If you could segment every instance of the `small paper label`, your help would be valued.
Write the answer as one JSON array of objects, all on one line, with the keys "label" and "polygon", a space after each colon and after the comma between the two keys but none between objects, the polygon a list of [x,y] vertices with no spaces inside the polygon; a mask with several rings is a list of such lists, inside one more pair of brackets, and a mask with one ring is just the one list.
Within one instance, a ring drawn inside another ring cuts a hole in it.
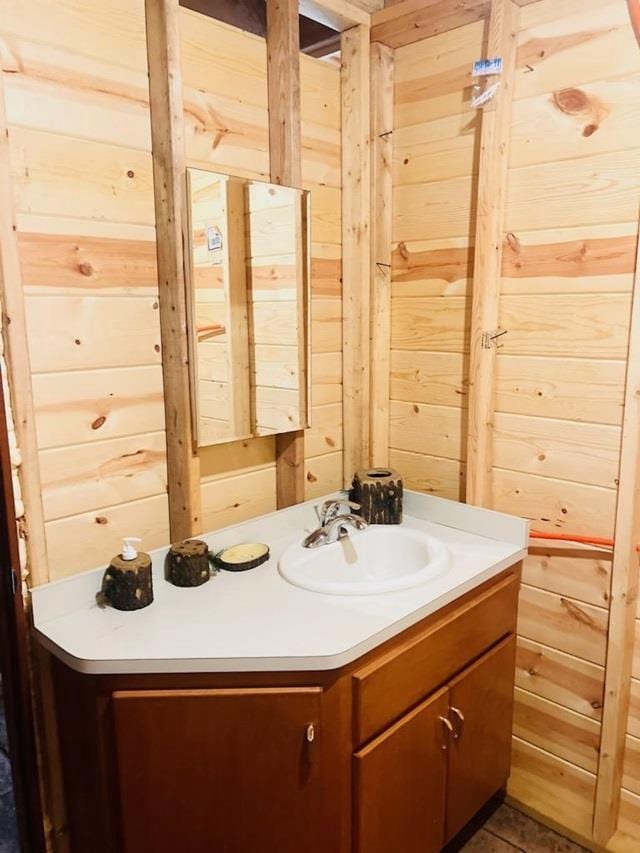
[{"label": "small paper label", "polygon": [[501,74],[503,62],[502,57],[495,57],[490,59],[486,59],[476,60],[473,64],[472,76],[476,77]]},{"label": "small paper label", "polygon": [[207,229],[207,245],[208,251],[214,251],[222,248],[222,235],[219,229],[214,226],[209,226]]}]

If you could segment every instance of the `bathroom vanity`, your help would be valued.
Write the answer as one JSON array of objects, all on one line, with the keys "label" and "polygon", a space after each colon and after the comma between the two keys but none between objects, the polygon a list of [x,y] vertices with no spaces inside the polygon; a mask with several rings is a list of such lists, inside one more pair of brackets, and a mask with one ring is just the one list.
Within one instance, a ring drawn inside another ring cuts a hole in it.
[{"label": "bathroom vanity", "polygon": [[423,853],[440,850],[505,782],[509,776],[519,565],[526,549],[526,521],[422,495],[407,494],[405,529],[429,532],[449,550],[450,562],[437,576],[412,588],[372,595],[322,594],[293,586],[277,572],[278,559],[315,523],[314,504],[305,504],[205,537],[215,548],[243,538],[267,540],[273,554],[269,562],[245,574],[222,573],[200,588],[178,589],[161,580],[164,551],[153,553],[157,601],[149,608],[132,614],[98,609],[92,599],[100,569],[34,591],[34,621],[38,638],[51,652],[72,851],[145,851],[321,853]]}]

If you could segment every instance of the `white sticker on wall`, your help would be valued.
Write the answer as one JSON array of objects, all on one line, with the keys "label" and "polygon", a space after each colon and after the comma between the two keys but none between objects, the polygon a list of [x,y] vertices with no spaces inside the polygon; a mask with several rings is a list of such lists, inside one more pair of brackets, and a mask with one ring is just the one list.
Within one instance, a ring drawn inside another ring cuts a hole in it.
[{"label": "white sticker on wall", "polygon": [[476,77],[500,74],[502,70],[503,62],[502,57],[493,57],[495,58],[477,60],[473,63],[472,76]]}]

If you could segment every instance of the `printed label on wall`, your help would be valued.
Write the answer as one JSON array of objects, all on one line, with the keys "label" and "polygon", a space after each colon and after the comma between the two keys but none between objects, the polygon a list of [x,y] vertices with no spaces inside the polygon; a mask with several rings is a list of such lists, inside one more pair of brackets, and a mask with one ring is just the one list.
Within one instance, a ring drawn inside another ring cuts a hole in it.
[{"label": "printed label on wall", "polygon": [[500,74],[502,71],[503,62],[502,57],[496,57],[489,59],[480,59],[473,62],[472,76],[476,77]]}]

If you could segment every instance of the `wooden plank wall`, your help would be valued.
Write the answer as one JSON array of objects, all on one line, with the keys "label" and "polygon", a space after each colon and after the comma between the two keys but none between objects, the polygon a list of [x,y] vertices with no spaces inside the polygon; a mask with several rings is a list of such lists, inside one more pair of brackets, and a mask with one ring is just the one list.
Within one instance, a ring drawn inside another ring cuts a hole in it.
[{"label": "wooden plank wall", "polygon": [[[57,578],[106,561],[117,550],[121,535],[141,535],[148,549],[168,541],[165,447],[144,15],[144,0],[111,0],[103,5],[84,0],[5,1],[0,26],[0,52],[6,96],[13,181],[31,360],[50,578]],[[337,488],[342,482],[341,397],[340,102],[338,69],[317,59],[302,57],[303,181],[312,190],[313,234],[314,425],[307,438],[307,495],[312,496]],[[269,172],[265,42],[190,11],[181,10],[187,164],[265,180]],[[202,453],[203,529],[211,529],[275,508],[274,440],[269,438]]]},{"label": "wooden plank wall", "polygon": [[470,287],[478,149],[478,116],[469,109],[470,68],[474,59],[482,55],[485,21],[479,21],[396,49],[393,151],[393,193],[390,412],[390,464],[406,473],[407,486],[458,500],[464,496],[464,458],[466,451],[466,405],[469,343]]},{"label": "wooden plank wall", "polygon": [[[640,57],[623,0],[540,0],[521,9],[511,134],[499,325],[508,330],[497,358],[492,506],[529,517],[537,530],[613,536],[623,397],[640,196]],[[483,56],[484,23],[478,22],[395,49],[394,209],[390,427],[390,463],[407,472],[408,485],[449,497],[459,498],[464,471],[467,365],[477,142],[477,120],[467,103],[471,60]],[[525,562],[520,609],[512,797],[580,836],[591,836],[600,733],[611,563],[609,555],[570,549],[563,554],[539,546]],[[620,825],[640,839],[640,632],[639,628]]]},{"label": "wooden plank wall", "polygon": [[[543,0],[522,9],[508,179],[500,326],[509,331],[498,354],[493,486],[494,507],[529,516],[536,529],[613,537],[622,412],[640,196],[640,112],[636,95],[640,77],[640,57],[623,0]],[[527,645],[519,654],[512,795],[583,836],[590,837],[600,734],[601,692],[608,619],[610,560],[552,555],[541,550],[525,562],[518,628]],[[561,683],[573,686],[563,698],[548,696],[544,668],[560,652],[569,671]],[[572,682],[570,675],[588,669],[590,682]],[[558,781],[557,797],[549,778]]]},{"label": "wooden plank wall", "polygon": [[[311,190],[312,240],[312,427],[305,436],[306,472],[306,497],[320,495],[342,486],[341,288],[340,95],[339,69],[324,62],[301,56],[302,170],[303,188]],[[264,40],[183,9],[182,28],[183,77],[185,89],[185,136],[187,165],[230,172],[239,176],[269,180],[267,85],[267,54]],[[276,509],[275,438],[265,437],[244,442],[201,449],[203,530],[208,530]]]}]

